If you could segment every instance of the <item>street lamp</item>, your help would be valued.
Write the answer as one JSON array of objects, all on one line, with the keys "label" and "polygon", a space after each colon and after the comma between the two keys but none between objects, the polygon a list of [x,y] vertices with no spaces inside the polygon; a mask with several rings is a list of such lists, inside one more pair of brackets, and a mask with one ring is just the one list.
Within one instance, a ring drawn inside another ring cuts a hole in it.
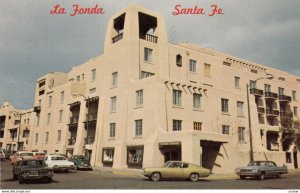
[{"label": "street lamp", "polygon": [[[252,134],[252,130],[250,110],[249,93],[249,88],[251,84],[251,82],[250,82],[246,84],[247,96],[247,100],[248,116],[249,130],[249,134],[250,140],[249,138],[250,144],[250,162],[254,161],[253,160],[253,147]],[[255,83],[259,80],[264,79],[268,79],[270,80],[274,78],[275,77],[271,74],[266,74],[265,76],[257,79],[252,82]]]}]

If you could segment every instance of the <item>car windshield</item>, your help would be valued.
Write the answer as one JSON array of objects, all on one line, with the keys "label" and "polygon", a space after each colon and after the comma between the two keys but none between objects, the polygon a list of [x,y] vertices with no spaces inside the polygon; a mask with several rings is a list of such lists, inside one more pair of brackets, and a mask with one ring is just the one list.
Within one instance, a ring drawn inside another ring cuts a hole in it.
[{"label": "car windshield", "polygon": [[45,155],[45,153],[35,153],[35,155]]},{"label": "car windshield", "polygon": [[51,157],[51,160],[66,160],[66,158],[62,157],[57,157],[59,156],[55,157]]},{"label": "car windshield", "polygon": [[80,160],[81,161],[88,161],[90,159],[88,157],[84,156],[77,156],[73,158]]},{"label": "car windshield", "polygon": [[20,156],[33,156],[33,153],[20,153]]},{"label": "car windshield", "polygon": [[25,160],[27,161],[23,161],[19,164],[22,166],[28,166],[32,167],[39,166],[44,166],[45,164],[43,160]]}]

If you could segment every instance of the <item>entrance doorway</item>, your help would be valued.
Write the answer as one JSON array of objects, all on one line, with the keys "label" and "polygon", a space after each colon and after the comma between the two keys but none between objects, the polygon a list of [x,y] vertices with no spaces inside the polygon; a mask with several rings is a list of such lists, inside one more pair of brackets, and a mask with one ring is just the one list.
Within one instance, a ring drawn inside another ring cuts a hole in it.
[{"label": "entrance doorway", "polygon": [[179,142],[163,142],[159,144],[159,148],[164,157],[164,162],[171,161],[181,161],[182,157],[181,156],[181,143]]},{"label": "entrance doorway", "polygon": [[296,170],[298,167],[298,162],[297,157],[298,149],[295,147],[294,146],[293,153],[294,167]]}]

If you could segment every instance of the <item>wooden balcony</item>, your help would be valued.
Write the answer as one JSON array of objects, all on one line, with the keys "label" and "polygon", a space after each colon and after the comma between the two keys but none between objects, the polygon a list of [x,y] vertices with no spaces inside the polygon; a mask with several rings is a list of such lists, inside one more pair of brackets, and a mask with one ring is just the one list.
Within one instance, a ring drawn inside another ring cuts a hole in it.
[{"label": "wooden balcony", "polygon": [[279,95],[279,101],[282,102],[291,102],[292,101],[291,96],[283,95]]},{"label": "wooden balcony", "polygon": [[257,107],[257,110],[259,114],[264,114],[265,112],[265,111],[264,107]]},{"label": "wooden balcony", "polygon": [[259,96],[263,96],[263,92],[264,94],[263,90],[254,88],[251,88],[250,90],[250,94],[253,94]]},{"label": "wooden balcony", "polygon": [[274,99],[274,100],[278,98],[278,95],[275,93],[269,92],[265,92],[265,98],[268,99]]},{"label": "wooden balcony", "polygon": [[279,116],[279,111],[278,110],[266,109],[266,115],[269,116]]}]

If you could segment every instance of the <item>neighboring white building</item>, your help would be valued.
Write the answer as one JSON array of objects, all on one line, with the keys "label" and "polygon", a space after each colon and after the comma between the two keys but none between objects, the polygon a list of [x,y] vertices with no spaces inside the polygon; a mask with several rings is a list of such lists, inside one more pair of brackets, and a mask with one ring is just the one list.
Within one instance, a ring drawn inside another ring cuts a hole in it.
[{"label": "neighboring white building", "polygon": [[[30,150],[44,150],[48,153],[89,154],[93,165],[102,166],[110,166],[115,168],[160,166],[167,160],[182,160],[204,166],[216,173],[231,172],[237,167],[248,163],[250,154],[249,129],[246,85],[252,80],[259,80],[249,86],[250,113],[252,128],[254,160],[267,159],[272,160],[281,165],[286,163],[290,169],[298,166],[299,154],[297,149],[293,144],[284,151],[280,141],[281,137],[279,118],[289,111],[293,111],[295,120],[299,118],[300,96],[300,78],[278,70],[188,43],[176,44],[168,43],[167,32],[162,16],[145,8],[132,5],[111,17],[107,28],[103,54],[75,67],[68,73],[54,72],[37,79],[34,107],[35,121],[30,133],[32,138]],[[271,80],[260,79],[270,73],[275,77]]]}]

